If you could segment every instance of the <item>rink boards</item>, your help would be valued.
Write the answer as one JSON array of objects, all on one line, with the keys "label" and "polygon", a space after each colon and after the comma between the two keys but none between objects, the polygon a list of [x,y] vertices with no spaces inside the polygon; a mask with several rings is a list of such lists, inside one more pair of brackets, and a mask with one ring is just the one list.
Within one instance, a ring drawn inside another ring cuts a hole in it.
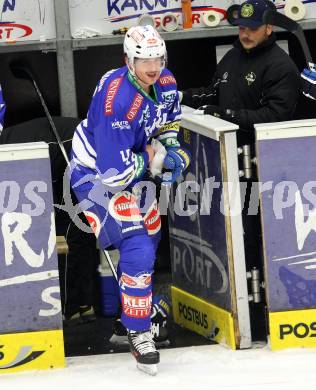
[{"label": "rink boards", "polygon": [[298,347],[316,347],[316,235],[315,212],[316,208],[315,195],[316,183],[315,179],[316,159],[316,120],[305,120],[256,125],[256,140],[259,181],[264,189],[260,194],[261,215],[263,238],[263,243],[266,295],[270,336],[270,345],[273,350]]},{"label": "rink boards", "polygon": [[305,310],[297,310],[282,312],[273,312],[269,313],[270,341],[270,346],[272,350],[276,350],[301,347],[306,348],[316,348],[316,309],[307,309]]},{"label": "rink boards", "polygon": [[57,368],[61,368],[65,367],[64,345],[63,334],[63,330],[57,330],[53,331],[32,332],[3,335],[0,336],[0,373],[9,373],[27,370],[36,370]]},{"label": "rink boards", "polygon": [[[185,194],[185,208],[181,210],[177,201],[179,194],[179,183],[173,189],[170,199],[175,199],[169,215],[170,250],[172,269],[172,295],[175,322],[208,338],[236,349],[251,348],[251,339],[248,295],[252,294],[248,288],[246,270],[240,265],[245,264],[242,225],[238,212],[239,170],[232,158],[237,152],[234,137],[234,129],[225,129],[214,117],[207,125],[207,117],[191,117],[185,110],[182,122],[182,143],[192,154],[192,164],[181,180],[191,185],[190,191]],[[316,120],[304,120],[256,125],[257,136],[256,142],[264,263],[264,289],[260,286],[267,302],[266,322],[268,330],[267,339],[272,350],[300,347],[316,347],[316,190],[315,170],[316,164]],[[211,184],[208,195],[206,189]]]},{"label": "rink boards", "polygon": [[236,138],[235,130],[237,126],[210,116],[195,115],[185,108],[182,121],[181,143],[192,154],[192,163],[177,185],[173,187],[170,198],[173,203],[169,209],[168,219],[169,223],[170,252],[172,271],[172,298],[176,322],[210,339],[215,340],[232,348],[249,348],[251,344],[249,309],[242,226]]},{"label": "rink boards", "polygon": [[236,346],[234,330],[234,322],[231,313],[207,302],[198,297],[197,297],[173,286],[171,288],[171,293],[173,305],[173,317],[175,322],[205,337],[210,340],[215,341],[220,344],[224,344],[235,350]]},{"label": "rink boards", "polygon": [[56,249],[56,236],[53,204],[52,187],[48,145],[42,142],[24,144],[4,145],[0,146],[0,218],[1,222],[0,233],[0,251],[1,255],[0,271],[0,373],[53,368],[65,366],[59,279],[58,265]]}]

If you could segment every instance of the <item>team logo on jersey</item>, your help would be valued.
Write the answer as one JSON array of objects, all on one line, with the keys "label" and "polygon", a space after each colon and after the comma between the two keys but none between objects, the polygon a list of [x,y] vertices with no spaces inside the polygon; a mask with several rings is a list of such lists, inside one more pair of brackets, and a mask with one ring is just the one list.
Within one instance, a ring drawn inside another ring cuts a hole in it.
[{"label": "team logo on jersey", "polygon": [[113,107],[114,99],[118,91],[120,85],[123,79],[122,77],[118,78],[117,78],[111,81],[106,93],[105,101],[104,112],[105,116],[108,116],[113,114]]},{"label": "team logo on jersey", "polygon": [[171,90],[173,91],[162,92],[161,94],[162,98],[165,108],[171,108],[174,103],[176,96],[177,91]]},{"label": "team logo on jersey", "polygon": [[132,121],[136,116],[139,111],[144,99],[144,97],[139,93],[138,92],[135,96],[131,106],[127,114],[127,119],[130,121]]},{"label": "team logo on jersey", "polygon": [[130,129],[130,125],[128,121],[113,121],[111,124],[113,130],[119,130]]},{"label": "team logo on jersey", "polygon": [[122,273],[120,280],[120,287],[125,290],[125,287],[132,288],[144,289],[149,287],[151,283],[151,274],[147,273],[143,273],[137,276],[132,276],[125,274],[127,273]]},{"label": "team logo on jersey", "polygon": [[174,77],[170,75],[168,76],[164,76],[160,78],[159,79],[159,84],[162,86],[170,85],[172,84],[176,84],[176,81]]},{"label": "team logo on jersey", "polygon": [[[162,126],[158,134],[160,135],[161,134],[171,132],[179,132],[180,127],[180,123],[179,121],[175,121],[170,123],[169,123]],[[168,146],[170,146],[169,144]]]},{"label": "team logo on jersey", "polygon": [[245,77],[246,82],[247,81],[249,87],[256,79],[256,76],[254,72],[249,72]]},{"label": "team logo on jersey", "polygon": [[109,203],[109,212],[111,216],[115,219],[119,221],[131,222],[142,221],[142,217],[138,206],[136,197],[128,191],[122,191],[112,197]]},{"label": "team logo on jersey", "polygon": [[90,211],[84,211],[84,214],[94,233],[96,237],[98,237],[100,232],[101,226],[100,220],[96,214]]},{"label": "team logo on jersey", "polygon": [[247,18],[251,17],[254,13],[254,8],[252,4],[244,4],[241,9],[241,15],[242,17]]},{"label": "team logo on jersey", "polygon": [[150,316],[151,312],[152,294],[143,297],[131,296],[124,293],[122,293],[122,308],[125,315],[129,317],[138,318],[145,318],[149,316]]},{"label": "team logo on jersey", "polygon": [[160,231],[161,227],[161,221],[157,200],[155,199],[153,203],[149,209],[144,217],[144,222],[147,229],[149,235],[151,235],[155,234]]}]

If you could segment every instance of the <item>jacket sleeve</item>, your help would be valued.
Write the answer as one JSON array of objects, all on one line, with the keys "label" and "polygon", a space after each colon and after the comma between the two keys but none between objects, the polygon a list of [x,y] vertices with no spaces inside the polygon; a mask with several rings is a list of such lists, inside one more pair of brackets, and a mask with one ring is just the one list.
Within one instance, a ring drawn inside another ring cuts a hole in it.
[{"label": "jacket sleeve", "polygon": [[4,123],[4,119],[6,108],[5,102],[4,102],[2,90],[0,84],[0,134],[3,129]]},{"label": "jacket sleeve", "polygon": [[181,101],[181,104],[191,107],[196,109],[204,105],[218,105],[218,85],[221,80],[218,75],[218,69],[214,75],[210,84],[205,87],[193,88],[183,91],[183,97]]},{"label": "jacket sleeve", "polygon": [[[233,112],[233,117],[228,120],[239,125],[241,129],[252,132],[254,124],[259,123],[285,121],[292,119],[297,103],[302,87],[300,76],[294,67],[290,69],[283,64],[276,68],[270,73],[270,79],[263,80],[263,86],[262,97],[260,101],[260,107],[254,110],[242,109]],[[274,75],[271,78],[271,73]],[[225,107],[229,109],[231,107]]]}]

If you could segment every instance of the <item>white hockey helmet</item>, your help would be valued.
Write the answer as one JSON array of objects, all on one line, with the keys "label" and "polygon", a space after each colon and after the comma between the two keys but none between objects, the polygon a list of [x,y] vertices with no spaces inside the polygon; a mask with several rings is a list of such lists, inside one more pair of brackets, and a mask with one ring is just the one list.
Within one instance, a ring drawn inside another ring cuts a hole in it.
[{"label": "white hockey helmet", "polygon": [[166,62],[166,46],[164,41],[156,30],[150,25],[144,26],[140,26],[140,25],[129,28],[125,35],[124,42],[124,52],[127,56],[128,60],[130,64],[134,64],[134,59],[139,58],[146,59],[163,57]]}]

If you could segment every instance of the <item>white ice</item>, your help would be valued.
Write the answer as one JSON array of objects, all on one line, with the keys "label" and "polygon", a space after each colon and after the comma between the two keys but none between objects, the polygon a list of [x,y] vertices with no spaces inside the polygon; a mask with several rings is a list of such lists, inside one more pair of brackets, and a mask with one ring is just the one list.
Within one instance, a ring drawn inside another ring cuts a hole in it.
[{"label": "white ice", "polygon": [[67,358],[67,368],[44,371],[26,372],[15,374],[0,374],[0,388],[6,390],[27,389],[54,390],[142,390],[223,390],[303,390],[316,389],[316,349],[296,349],[273,352],[266,346],[258,345],[254,349],[233,351],[219,345],[203,346],[160,350],[161,358],[158,376],[151,377],[137,370],[135,362],[129,353],[100,355],[92,356]]}]

